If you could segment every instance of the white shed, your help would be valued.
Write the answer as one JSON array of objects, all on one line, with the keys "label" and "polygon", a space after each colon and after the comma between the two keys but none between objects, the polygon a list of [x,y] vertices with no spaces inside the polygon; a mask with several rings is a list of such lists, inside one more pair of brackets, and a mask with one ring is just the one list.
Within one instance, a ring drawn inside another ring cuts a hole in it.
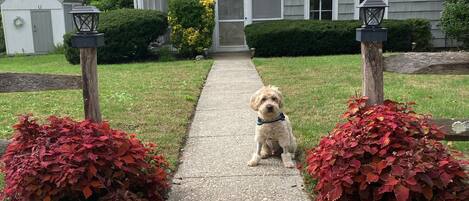
[{"label": "white shed", "polygon": [[81,4],[81,0],[0,0],[0,5],[2,16],[5,37],[5,41],[7,54],[42,54],[50,52],[54,50],[55,46],[59,45],[63,43],[63,35],[68,31],[73,31],[73,25],[72,17],[68,14],[74,5]]}]

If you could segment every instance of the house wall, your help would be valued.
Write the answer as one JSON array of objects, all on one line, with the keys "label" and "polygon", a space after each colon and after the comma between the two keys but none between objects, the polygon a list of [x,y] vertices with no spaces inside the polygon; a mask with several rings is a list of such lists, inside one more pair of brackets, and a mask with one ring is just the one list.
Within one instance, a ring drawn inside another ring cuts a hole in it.
[{"label": "house wall", "polygon": [[[61,3],[56,0],[6,0],[1,6],[3,21],[7,54],[34,54],[34,45],[30,10],[40,9],[45,10],[50,10],[51,12],[53,39],[55,45],[63,44],[63,36],[65,33],[65,26],[63,8]],[[13,22],[17,17],[21,17],[24,21],[24,25],[16,28]]]},{"label": "house wall", "polygon": [[452,41],[444,39],[446,38],[440,26],[441,13],[443,9],[443,0],[389,0],[389,4],[388,19],[398,19],[421,18],[430,20],[432,28],[432,32],[433,38],[432,42],[435,47],[450,47],[456,45],[452,43]]},{"label": "house wall", "polygon": [[[450,40],[445,40],[445,35],[442,31],[440,27],[440,21],[441,13],[443,9],[443,4],[444,0],[388,0],[389,7],[387,13],[387,19],[398,19],[421,18],[430,20],[432,27],[431,31],[433,36],[432,42],[434,47],[453,47],[458,44]],[[358,0],[339,0],[338,19],[341,20],[350,20],[355,19],[358,15],[354,12],[359,12],[356,8]]]},{"label": "house wall", "polygon": [[[305,11],[305,0],[284,0],[284,18],[287,19],[305,19],[304,15]],[[169,11],[168,10],[168,1],[166,0],[134,0],[134,8],[139,9],[148,9],[157,10],[165,12]]]},{"label": "house wall", "polygon": [[161,11],[167,13],[168,11],[168,0],[134,0],[134,8],[139,9],[148,9]]},{"label": "house wall", "polygon": [[305,0],[284,0],[284,19],[305,19],[305,9],[304,4],[305,6]]}]

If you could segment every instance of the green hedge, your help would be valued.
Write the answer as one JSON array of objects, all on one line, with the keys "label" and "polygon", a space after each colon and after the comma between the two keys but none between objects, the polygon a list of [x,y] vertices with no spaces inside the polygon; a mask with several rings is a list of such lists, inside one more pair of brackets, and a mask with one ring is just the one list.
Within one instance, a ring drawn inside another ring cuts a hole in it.
[{"label": "green hedge", "polygon": [[[314,55],[343,54],[350,54],[360,52],[360,44],[355,40],[356,28],[361,26],[360,21],[328,21],[306,20],[283,20],[281,21],[275,21],[251,24],[245,28],[246,40],[250,48],[256,48],[256,56],[291,56]],[[430,21],[419,19],[413,19],[411,20],[387,20],[383,22],[383,27],[388,28],[388,40],[384,45],[384,49],[388,51],[408,51],[412,50],[412,41],[416,42],[418,50],[428,50],[431,46],[431,42]]]},{"label": "green hedge", "polygon": [[0,53],[2,53],[6,51],[5,41],[4,36],[4,32],[2,22],[2,16],[0,12]]},{"label": "green hedge", "polygon": [[[120,63],[144,59],[148,58],[151,54],[148,48],[149,44],[167,31],[168,24],[167,22],[167,18],[162,12],[151,10],[121,9],[102,13],[100,17],[99,32],[104,33],[105,35],[105,46],[98,48],[98,63]],[[71,64],[79,64],[79,52],[76,48],[71,48],[71,33],[69,33],[64,36],[64,45],[66,58]]]}]

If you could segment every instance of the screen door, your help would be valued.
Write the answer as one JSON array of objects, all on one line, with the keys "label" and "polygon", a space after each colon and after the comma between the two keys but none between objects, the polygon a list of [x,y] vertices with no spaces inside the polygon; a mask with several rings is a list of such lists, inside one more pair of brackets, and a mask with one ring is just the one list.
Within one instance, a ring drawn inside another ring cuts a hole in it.
[{"label": "screen door", "polygon": [[228,47],[238,48],[245,47],[245,43],[244,28],[245,24],[244,5],[244,0],[218,0],[217,6],[218,10],[218,46],[222,48]]}]

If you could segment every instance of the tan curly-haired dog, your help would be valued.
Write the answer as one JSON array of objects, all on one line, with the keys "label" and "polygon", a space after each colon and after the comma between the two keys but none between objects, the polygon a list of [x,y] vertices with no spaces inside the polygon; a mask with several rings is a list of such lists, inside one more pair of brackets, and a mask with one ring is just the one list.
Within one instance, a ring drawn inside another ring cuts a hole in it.
[{"label": "tan curly-haired dog", "polygon": [[291,124],[288,117],[282,112],[283,100],[283,96],[276,86],[265,86],[260,89],[251,96],[250,105],[253,110],[257,111],[258,117],[255,135],[255,140],[257,143],[257,149],[248,163],[249,166],[257,166],[261,160],[282,152],[281,156],[284,166],[288,168],[292,168],[296,166],[293,160],[297,146],[296,140],[293,134]]}]

